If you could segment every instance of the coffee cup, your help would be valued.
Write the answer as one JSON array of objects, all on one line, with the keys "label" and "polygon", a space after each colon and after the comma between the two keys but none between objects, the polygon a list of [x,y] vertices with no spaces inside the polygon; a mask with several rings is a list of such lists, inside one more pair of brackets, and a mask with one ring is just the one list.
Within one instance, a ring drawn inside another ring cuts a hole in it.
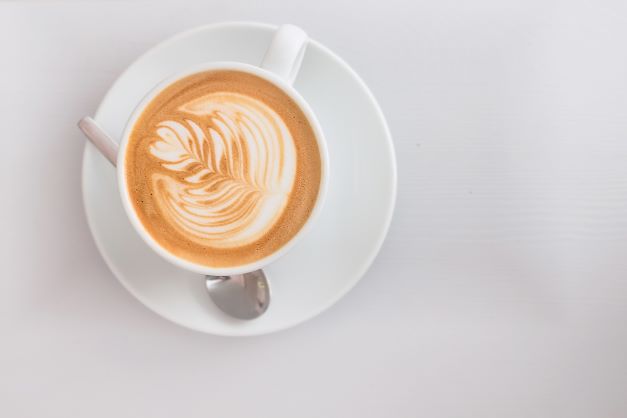
[{"label": "coffee cup", "polygon": [[[326,192],[329,173],[327,147],[321,127],[310,107],[292,85],[301,65],[308,40],[306,34],[294,25],[283,25],[277,30],[259,66],[236,62],[213,62],[194,66],[167,78],[151,89],[130,115],[119,144],[100,135],[94,144],[117,168],[118,187],[125,212],[137,233],[162,258],[184,269],[205,275],[227,276],[261,269],[284,255],[307,234],[321,210]],[[84,120],[83,129],[98,129],[90,126]]]}]

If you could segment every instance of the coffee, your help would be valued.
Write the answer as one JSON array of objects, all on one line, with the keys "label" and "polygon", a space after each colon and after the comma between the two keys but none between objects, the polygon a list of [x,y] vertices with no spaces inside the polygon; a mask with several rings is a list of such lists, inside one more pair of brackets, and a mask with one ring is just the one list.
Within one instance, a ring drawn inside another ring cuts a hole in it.
[{"label": "coffee", "polygon": [[254,262],[273,254],[288,242],[302,227],[309,217],[316,202],[320,186],[322,171],[321,157],[314,131],[303,111],[283,90],[262,78],[242,71],[220,70],[203,72],[181,79],[167,87],[153,98],[135,123],[129,138],[125,160],[125,178],[130,199],[141,222],[152,238],[173,255],[195,263],[214,268],[238,266]]}]

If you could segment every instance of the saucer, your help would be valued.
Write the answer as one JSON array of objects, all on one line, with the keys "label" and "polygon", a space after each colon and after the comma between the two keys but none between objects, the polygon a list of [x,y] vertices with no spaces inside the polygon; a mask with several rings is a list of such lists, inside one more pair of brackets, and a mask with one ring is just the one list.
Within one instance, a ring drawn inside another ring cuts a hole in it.
[{"label": "saucer", "polygon": [[[202,276],[182,270],[162,259],[147,246],[134,230],[125,214],[118,191],[115,168],[88,142],[83,161],[82,186],[87,220],[97,246],[107,264],[124,287],[143,304],[161,316],[182,326],[210,334],[240,336],[270,333],[299,324],[317,315],[335,303],[353,287],[365,273],[379,251],[391,221],[396,195],[396,163],[391,137],[381,110],[367,87],[354,71],[336,55],[318,42],[311,40],[294,86],[311,106],[325,132],[330,159],[328,192],[323,209],[311,230],[290,252],[264,269],[272,285],[272,303],[264,316],[252,321],[241,321],[226,316],[208,298]],[[146,93],[162,79],[187,67],[209,61],[237,61],[259,65],[277,27],[256,23],[222,23],[204,26],[181,33],[163,42],[142,55],[117,79],[100,104],[94,118],[115,138],[121,137],[127,118]]]}]

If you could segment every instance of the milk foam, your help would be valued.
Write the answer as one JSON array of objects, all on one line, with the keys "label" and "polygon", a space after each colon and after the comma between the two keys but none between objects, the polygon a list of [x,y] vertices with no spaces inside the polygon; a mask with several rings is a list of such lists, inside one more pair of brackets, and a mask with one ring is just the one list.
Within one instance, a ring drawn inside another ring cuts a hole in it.
[{"label": "milk foam", "polygon": [[259,239],[276,223],[286,205],[293,187],[296,171],[296,154],[294,140],[284,121],[274,110],[261,101],[246,95],[233,92],[215,92],[187,102],[177,109],[182,113],[181,118],[164,120],[157,124],[155,139],[150,142],[150,153],[168,172],[152,173],[153,196],[164,219],[183,234],[201,244],[219,248],[231,248],[245,245]]}]

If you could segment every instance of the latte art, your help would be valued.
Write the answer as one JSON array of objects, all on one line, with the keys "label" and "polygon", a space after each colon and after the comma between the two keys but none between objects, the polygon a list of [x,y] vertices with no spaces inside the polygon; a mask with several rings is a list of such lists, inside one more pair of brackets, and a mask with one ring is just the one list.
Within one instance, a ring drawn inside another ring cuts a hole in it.
[{"label": "latte art", "polygon": [[165,168],[184,177],[155,173],[152,177],[155,198],[163,216],[184,234],[199,243],[224,248],[244,245],[259,239],[276,221],[285,207],[294,182],[296,157],[292,137],[286,125],[275,111],[256,99],[234,92],[217,92],[196,99],[179,107],[182,117],[177,120],[165,120],[157,125],[156,138],[150,147],[151,154],[158,159]]},{"label": "latte art", "polygon": [[214,267],[243,265],[270,255],[288,242],[303,227],[315,204],[320,185],[322,165],[316,137],[308,120],[296,103],[279,88],[267,81],[251,74],[235,71],[207,71],[180,80],[160,92],[145,109],[134,125],[127,147],[125,166],[127,189],[138,217],[148,233],[165,249],[177,256],[199,264]]}]

